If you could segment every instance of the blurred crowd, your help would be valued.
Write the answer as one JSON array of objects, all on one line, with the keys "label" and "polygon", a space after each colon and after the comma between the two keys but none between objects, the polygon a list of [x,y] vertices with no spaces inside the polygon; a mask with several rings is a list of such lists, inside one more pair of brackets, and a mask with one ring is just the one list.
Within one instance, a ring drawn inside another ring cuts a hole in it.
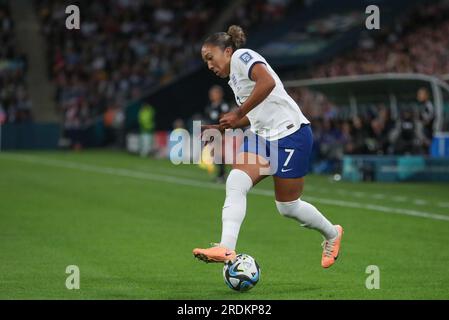
[{"label": "blurred crowd", "polygon": [[17,40],[14,33],[14,24],[11,16],[10,9],[6,1],[0,1],[0,92],[0,124],[7,123],[19,123],[31,120],[32,112],[31,114],[32,106],[31,101],[28,96],[26,84],[27,60],[25,56],[18,51],[16,42]]},{"label": "blurred crowd", "polygon": [[268,24],[276,22],[282,19],[288,11],[289,7],[294,1],[290,0],[253,0],[249,1],[246,1],[243,6],[239,6],[233,14],[231,20],[227,22],[229,25],[234,24],[240,25],[245,30],[249,30],[255,26]]},{"label": "blurred crowd", "polygon": [[311,73],[312,77],[327,77],[364,74],[393,72],[408,73],[414,72],[432,75],[440,75],[449,74],[449,0],[437,2],[431,5],[427,3],[414,8],[400,20],[397,21],[394,27],[386,32],[381,31],[377,37],[371,37],[372,32],[368,33],[360,40],[359,48],[347,54],[337,56],[328,63],[314,67]]},{"label": "blurred crowd", "polygon": [[105,125],[113,125],[123,118],[123,108],[129,101],[139,98],[146,92],[191,69],[200,62],[199,53],[200,41],[220,6],[214,1],[201,0],[197,1],[174,0],[170,1],[154,0],[150,1],[134,0],[89,1],[85,0],[74,1],[82,13],[81,30],[75,31],[60,27],[65,25],[67,1],[59,0],[36,0],[35,2],[42,24],[42,31],[47,40],[48,46],[49,75],[57,87],[57,106],[64,116],[65,128],[77,128],[89,125],[96,116],[105,114],[110,122]]},{"label": "blurred crowd", "polygon": [[[202,63],[199,54],[202,39],[229,3],[225,1],[201,0],[196,1],[180,0],[167,1],[157,0],[119,0],[99,1],[77,0],[72,3],[78,5],[82,13],[81,30],[66,30],[65,25],[67,0],[33,0],[41,23],[41,31],[47,42],[48,75],[57,88],[55,99],[58,110],[62,117],[66,134],[78,147],[83,145],[83,132],[100,119],[108,132],[122,129],[125,120],[124,107],[156,87],[165,84]],[[338,107],[322,95],[299,89],[291,92],[306,115],[313,121],[316,147],[315,153],[316,161],[324,160],[322,170],[327,170],[345,154],[414,154],[427,153],[432,135],[433,107],[424,88],[417,96],[418,109],[400,111],[393,118],[388,108],[381,104],[368,106],[365,112],[353,113],[347,108]],[[362,37],[359,48],[347,54],[340,55],[328,62],[311,68],[311,77],[324,77],[384,72],[416,72],[428,74],[444,74],[449,72],[449,0],[443,0],[430,5],[415,8],[398,21],[393,28],[375,35]],[[0,123],[30,121],[32,105],[25,86],[27,59],[17,49],[12,18],[6,0],[0,0],[0,116]],[[254,0],[237,7],[226,24],[238,23],[249,33],[259,25],[266,25],[282,19],[296,2],[291,0]],[[116,135],[110,134],[110,140],[116,140]],[[150,118],[154,121],[154,111]]]},{"label": "blurred crowd", "polygon": [[299,104],[302,110],[312,123],[314,138],[314,149],[313,153],[314,171],[320,173],[327,173],[339,171],[343,155],[348,154],[396,155],[410,154],[408,155],[428,154],[432,139],[435,116],[435,112],[428,89],[423,87],[418,90],[415,103],[410,106],[405,106],[397,111],[397,115],[393,116],[390,108],[383,103],[367,105],[361,105],[356,114],[347,106],[337,106],[327,99],[323,94],[313,92],[303,88],[288,91]]},{"label": "blurred crowd", "polygon": [[[200,56],[200,46],[207,32],[225,7],[230,4],[224,1],[201,0],[197,1],[175,0],[171,1],[153,0],[121,0],[99,1],[78,0],[72,3],[78,5],[82,14],[80,31],[69,30],[60,27],[65,24],[67,2],[62,0],[34,0],[42,25],[42,32],[46,38],[48,46],[48,71],[57,88],[56,98],[58,110],[63,116],[64,127],[72,140],[80,140],[80,133],[92,124],[98,116],[103,116],[105,127],[121,127],[123,118],[123,107],[158,86],[169,82],[175,77],[192,70],[202,63]],[[257,0],[247,2],[230,16],[247,29],[258,24],[279,19],[284,15],[290,0]]]}]

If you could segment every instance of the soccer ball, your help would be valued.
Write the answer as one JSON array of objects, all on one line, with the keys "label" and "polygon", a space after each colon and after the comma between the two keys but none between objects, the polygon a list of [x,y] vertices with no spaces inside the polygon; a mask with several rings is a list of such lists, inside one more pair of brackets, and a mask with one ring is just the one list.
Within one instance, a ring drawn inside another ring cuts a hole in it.
[{"label": "soccer ball", "polygon": [[242,292],[247,291],[254,287],[259,280],[260,276],[260,270],[259,266],[253,257],[246,254],[238,254],[233,262],[225,263],[223,270],[223,274],[225,283],[232,289]]}]

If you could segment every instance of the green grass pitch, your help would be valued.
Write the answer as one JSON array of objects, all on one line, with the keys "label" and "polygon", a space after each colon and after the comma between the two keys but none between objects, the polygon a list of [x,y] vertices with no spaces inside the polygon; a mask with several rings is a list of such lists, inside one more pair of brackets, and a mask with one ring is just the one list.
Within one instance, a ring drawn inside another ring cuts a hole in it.
[{"label": "green grass pitch", "polygon": [[[333,182],[328,176],[307,176],[304,199],[314,203],[332,222],[342,224],[345,229],[340,258],[333,267],[325,270],[320,267],[322,237],[317,232],[301,228],[295,221],[281,217],[277,212],[272,194],[272,181],[269,177],[249,193],[247,214],[239,238],[238,251],[254,256],[261,266],[261,279],[255,288],[245,294],[232,291],[223,282],[222,265],[203,263],[194,259],[191,252],[194,247],[200,247],[219,240],[221,229],[221,209],[224,198],[224,187],[211,182],[206,172],[193,165],[174,166],[168,160],[149,160],[118,152],[90,151],[81,153],[63,152],[0,152],[0,299],[449,299],[449,184],[408,183],[404,184]],[[68,290],[65,285],[67,265],[77,265],[80,270],[80,290]],[[377,265],[380,271],[380,289],[368,290],[365,285],[368,265]]]}]

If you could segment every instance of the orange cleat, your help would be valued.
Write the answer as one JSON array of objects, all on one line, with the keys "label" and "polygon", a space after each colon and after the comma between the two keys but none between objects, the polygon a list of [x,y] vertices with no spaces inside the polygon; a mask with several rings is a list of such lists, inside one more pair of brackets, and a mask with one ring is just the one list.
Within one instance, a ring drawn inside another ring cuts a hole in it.
[{"label": "orange cleat", "polygon": [[226,262],[235,260],[236,256],[236,251],[228,249],[217,244],[213,244],[213,247],[205,249],[196,248],[193,251],[194,256],[198,259],[203,261],[207,263],[213,262],[218,263],[216,262],[221,262],[226,263]]},{"label": "orange cleat", "polygon": [[325,240],[322,244],[323,248],[322,259],[321,264],[323,268],[328,268],[333,265],[335,261],[338,257],[340,248],[341,241],[343,234],[343,228],[339,225],[335,225],[336,229],[337,229],[338,235],[333,239],[329,240]]}]

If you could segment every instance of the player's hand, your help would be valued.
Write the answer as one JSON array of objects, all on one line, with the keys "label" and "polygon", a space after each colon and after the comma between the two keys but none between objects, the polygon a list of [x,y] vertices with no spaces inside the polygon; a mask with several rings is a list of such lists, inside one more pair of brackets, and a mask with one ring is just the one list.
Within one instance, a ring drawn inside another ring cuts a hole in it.
[{"label": "player's hand", "polygon": [[230,128],[236,128],[238,123],[240,119],[239,115],[235,112],[228,112],[221,117],[219,121],[220,125],[227,129]]},{"label": "player's hand", "polygon": [[[203,135],[205,130],[212,129],[218,130],[222,133],[224,132],[225,128],[219,124],[216,124],[212,125],[201,125],[201,140],[203,139]],[[213,136],[211,136],[209,141],[207,141],[205,142],[205,146],[209,143],[213,142]]]}]

